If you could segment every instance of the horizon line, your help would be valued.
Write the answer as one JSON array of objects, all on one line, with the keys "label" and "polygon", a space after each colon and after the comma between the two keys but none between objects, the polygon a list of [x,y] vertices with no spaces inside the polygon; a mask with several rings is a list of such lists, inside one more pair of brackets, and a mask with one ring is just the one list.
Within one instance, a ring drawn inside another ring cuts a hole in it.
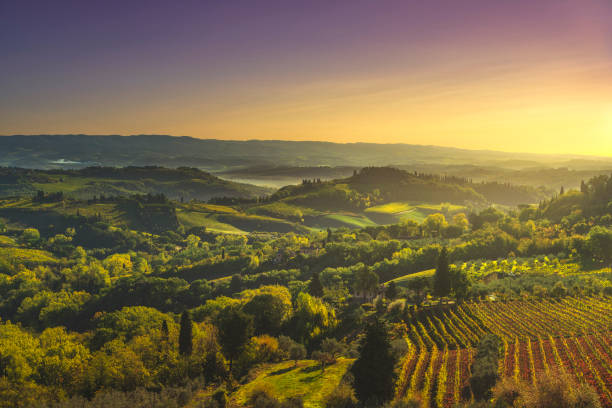
[{"label": "horizon line", "polygon": [[36,133],[31,134],[0,134],[0,138],[9,137],[25,137],[48,136],[54,137],[63,136],[107,137],[156,137],[185,138],[203,141],[212,141],[244,143],[245,142],[274,142],[297,143],[325,143],[339,145],[361,145],[400,146],[412,146],[437,148],[475,152],[503,153],[508,154],[554,157],[593,158],[597,158],[605,161],[612,160],[612,156],[605,156],[588,154],[572,153],[542,153],[519,151],[509,151],[505,150],[468,148],[462,147],[442,145],[394,142],[387,143],[381,142],[365,142],[361,141],[353,142],[344,142],[321,140],[300,140],[278,139],[227,139],[200,137],[185,135],[159,134],[155,133],[131,134],[98,134],[76,133]]}]

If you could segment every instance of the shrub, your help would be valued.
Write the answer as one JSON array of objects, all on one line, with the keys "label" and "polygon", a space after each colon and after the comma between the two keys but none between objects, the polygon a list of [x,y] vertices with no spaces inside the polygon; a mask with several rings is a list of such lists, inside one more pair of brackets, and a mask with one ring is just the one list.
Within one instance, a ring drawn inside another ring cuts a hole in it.
[{"label": "shrub", "polygon": [[518,406],[524,408],[600,408],[601,406],[598,395],[592,387],[585,383],[577,384],[574,379],[562,372],[553,372],[548,375],[542,375],[535,386],[528,385],[511,379],[506,379],[496,386],[493,391],[494,407],[499,408],[504,408]]},{"label": "shrub", "polygon": [[298,343],[294,343],[289,350],[289,354],[292,361],[293,359],[295,363],[295,365],[297,365],[297,361],[306,357],[307,351],[306,353],[306,349],[303,344]]},{"label": "shrub", "polygon": [[345,383],[342,383],[331,392],[328,396],[325,401],[325,408],[353,408],[357,406],[357,400],[354,391],[351,386]]},{"label": "shrub", "polygon": [[521,397],[520,405],[526,408],[600,408],[601,406],[598,396],[592,387],[584,383],[578,384],[566,374],[562,373],[555,373],[541,378],[535,387],[528,387]]},{"label": "shrub", "polygon": [[269,386],[262,384],[252,391],[247,401],[247,406],[254,408],[303,408],[303,403],[301,399],[296,397],[289,398],[281,403],[276,397],[274,397]]},{"label": "shrub", "polygon": [[485,399],[490,397],[490,391],[497,381],[498,375],[498,362],[500,355],[500,341],[498,337],[494,335],[486,335],[481,340],[478,346],[477,353],[472,368],[472,374],[470,378],[470,385],[475,399]]}]

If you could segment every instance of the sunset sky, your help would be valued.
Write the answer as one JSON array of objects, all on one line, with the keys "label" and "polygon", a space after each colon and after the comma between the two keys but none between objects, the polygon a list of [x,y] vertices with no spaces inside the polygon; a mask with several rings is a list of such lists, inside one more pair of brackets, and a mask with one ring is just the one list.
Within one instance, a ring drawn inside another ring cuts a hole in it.
[{"label": "sunset sky", "polygon": [[525,152],[612,155],[612,0],[443,0],[413,1],[309,0],[129,1],[0,0],[0,134],[79,133],[102,134],[166,134],[225,139],[272,139],[425,144]]}]

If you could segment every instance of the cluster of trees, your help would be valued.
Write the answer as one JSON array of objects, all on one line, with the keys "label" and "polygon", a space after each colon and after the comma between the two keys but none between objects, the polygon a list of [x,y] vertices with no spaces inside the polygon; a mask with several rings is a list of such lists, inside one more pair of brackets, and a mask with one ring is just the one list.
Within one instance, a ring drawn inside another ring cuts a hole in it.
[{"label": "cluster of trees", "polygon": [[[557,260],[556,265],[576,265],[577,270],[612,266],[612,234],[604,212],[609,207],[596,204],[609,199],[607,182],[591,181],[584,192],[565,192],[552,202],[505,212],[492,208],[447,219],[444,214],[432,214],[420,224],[413,222],[354,230],[340,229],[300,234],[253,233],[248,235],[215,234],[200,227],[187,231],[176,224],[155,233],[134,231],[97,217],[78,215],[52,219],[53,228],[24,228],[8,221],[2,225],[0,239],[0,367],[0,398],[9,406],[27,405],[18,395],[36,395],[48,403],[100,398],[107,393],[153,393],[159,397],[187,393],[189,387],[224,386],[228,392],[257,364],[285,360],[316,359],[324,371],[342,355],[356,358],[348,380],[330,397],[329,405],[344,403],[384,404],[392,395],[397,354],[393,342],[405,334],[404,325],[452,300],[459,302],[494,294],[501,298],[515,296],[564,296],[568,294],[608,292],[612,273],[603,272],[593,275],[520,272],[507,268],[496,273],[496,279],[489,280],[461,266],[465,262],[539,256]],[[474,394],[488,398],[492,395],[495,339],[484,338],[472,369]],[[555,223],[542,215],[566,196],[578,194],[590,200]],[[165,198],[151,196],[132,199],[130,204],[157,223],[164,217],[146,208],[167,208]],[[430,269],[436,272],[416,275],[400,284],[390,280]],[[270,396],[259,395],[251,403],[260,404]],[[220,405],[224,397],[218,393],[213,401]],[[355,175],[366,179],[373,174]]]}]

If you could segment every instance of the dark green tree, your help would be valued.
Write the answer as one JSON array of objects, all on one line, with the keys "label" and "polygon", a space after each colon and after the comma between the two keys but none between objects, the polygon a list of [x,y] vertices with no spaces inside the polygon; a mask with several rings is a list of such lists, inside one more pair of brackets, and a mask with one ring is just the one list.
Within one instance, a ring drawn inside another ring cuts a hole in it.
[{"label": "dark green tree", "polygon": [[385,296],[390,300],[391,300],[395,299],[398,295],[398,290],[396,285],[394,281],[391,281],[387,286],[385,293]]},{"label": "dark green tree", "polygon": [[178,342],[179,344],[179,353],[184,356],[190,356],[192,352],[193,348],[192,327],[192,323],[191,318],[188,311],[184,311],[181,316],[179,336]]},{"label": "dark green tree", "polygon": [[358,399],[364,404],[373,404],[377,406],[391,399],[394,393],[395,376],[394,369],[396,360],[392,350],[388,335],[387,329],[381,321],[377,320],[367,327],[365,336],[359,348],[359,356],[353,365],[351,371],[354,377],[354,386]]},{"label": "dark green tree", "polygon": [[240,355],[253,333],[253,318],[240,310],[234,308],[230,308],[223,311],[218,317],[217,326],[219,330],[219,337],[220,343],[225,354],[229,361],[229,370],[232,370],[233,361]]},{"label": "dark green tree", "polygon": [[441,251],[438,258],[437,266],[434,277],[433,288],[433,295],[440,297],[444,297],[449,295],[451,288],[451,276],[447,249],[444,247]]},{"label": "dark green tree", "polygon": [[454,293],[457,303],[461,303],[465,299],[468,294],[470,287],[470,281],[469,281],[466,273],[458,268],[451,273],[452,279],[452,289]]},{"label": "dark green tree", "polygon": [[235,293],[240,292],[243,288],[243,280],[242,276],[238,274],[234,274],[231,279],[229,287],[231,293]]},{"label": "dark green tree", "polygon": [[308,290],[309,292],[312,296],[321,297],[323,296],[323,288],[322,284],[320,280],[320,277],[318,272],[314,272],[309,284]]},{"label": "dark green tree", "polygon": [[605,266],[612,267],[612,230],[599,226],[595,226],[589,232],[586,244],[595,261],[600,263]]},{"label": "dark green tree", "polygon": [[162,341],[167,342],[169,338],[169,330],[168,325],[166,320],[163,320],[161,328],[161,337]]},{"label": "dark green tree", "polygon": [[583,193],[588,193],[588,187],[586,183],[582,179],[580,187],[580,191]]},{"label": "dark green tree", "polygon": [[481,339],[477,347],[477,353],[472,364],[471,369],[472,374],[469,380],[473,395],[477,400],[488,399],[491,397],[491,389],[495,384],[498,378],[498,363],[500,356],[500,340],[496,335],[488,334]]}]

